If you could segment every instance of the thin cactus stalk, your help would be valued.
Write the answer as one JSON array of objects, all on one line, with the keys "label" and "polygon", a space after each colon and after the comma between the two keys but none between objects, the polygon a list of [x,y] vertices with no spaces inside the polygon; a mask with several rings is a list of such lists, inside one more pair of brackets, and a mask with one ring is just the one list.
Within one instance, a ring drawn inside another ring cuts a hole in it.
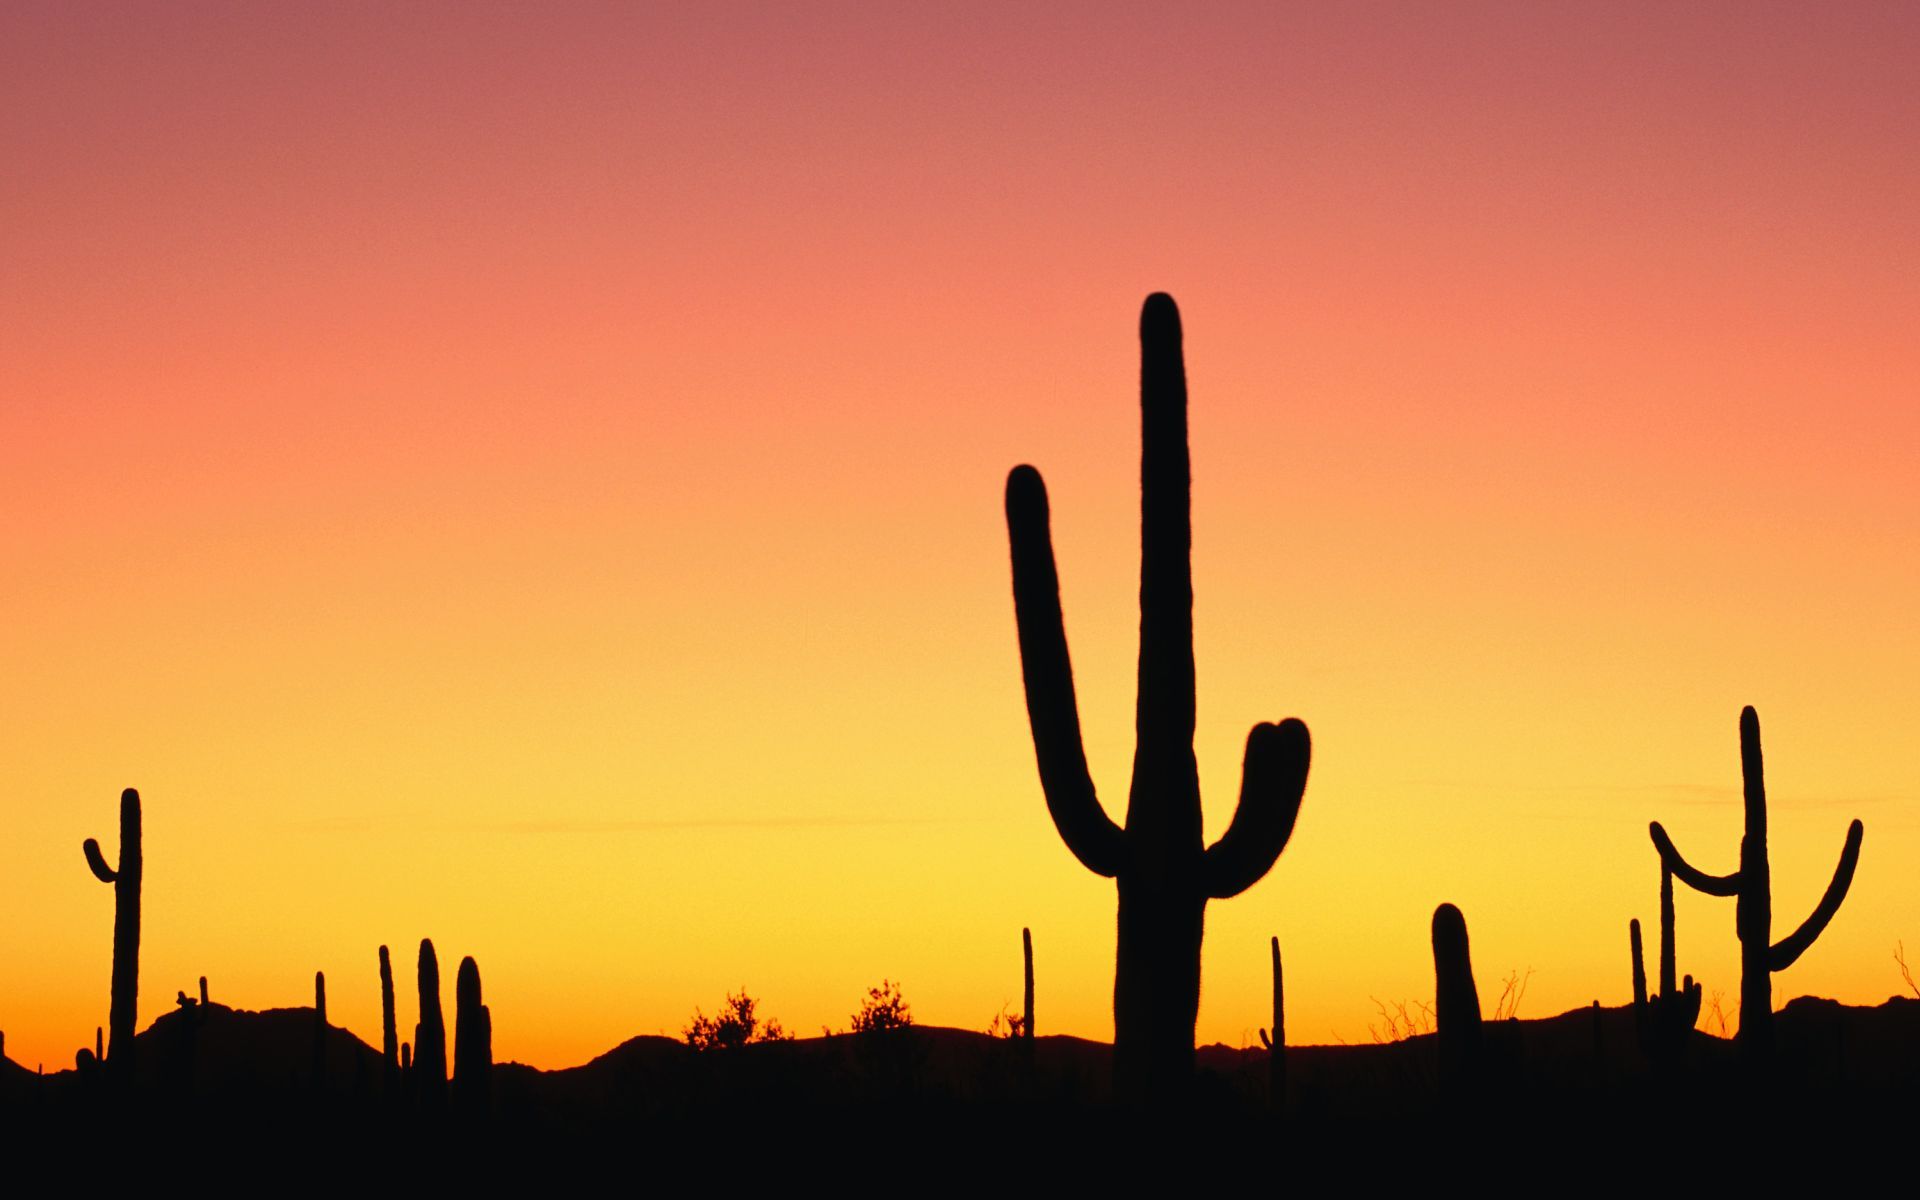
[{"label": "thin cactus stalk", "polygon": [[1672,875],[1663,862],[1661,897],[1660,993],[1648,995],[1640,925],[1637,919],[1630,921],[1630,943],[1636,1032],[1644,1054],[1661,1070],[1675,1069],[1683,1062],[1692,1029],[1697,1022],[1703,989],[1688,974],[1683,983],[1676,981],[1675,928]]},{"label": "thin cactus stalk", "polygon": [[1224,837],[1205,847],[1194,742],[1195,713],[1187,395],[1179,313],[1171,297],[1157,293],[1146,300],[1141,316],[1142,534],[1136,748],[1124,828],[1113,823],[1096,796],[1083,747],[1051,538],[1048,496],[1039,472],[1023,464],[1009,473],[1006,496],[1016,618],[1028,712],[1046,804],[1062,840],[1084,867],[1118,883],[1118,929],[1114,1000],[1116,1088],[1128,1100],[1170,1099],[1184,1091],[1192,1077],[1206,903],[1238,895],[1268,873],[1292,834],[1306,780],[1311,749],[1307,727],[1297,719],[1255,725],[1247,738],[1239,806]]},{"label": "thin cactus stalk", "polygon": [[1745,1053],[1756,1060],[1770,1055],[1773,1042],[1771,973],[1787,970],[1813,943],[1835,915],[1847,893],[1858,862],[1864,829],[1858,818],[1851,822],[1837,867],[1821,900],[1800,927],[1778,943],[1771,940],[1772,917],[1765,786],[1759,722],[1754,708],[1746,706],[1739,717],[1744,801],[1744,829],[1738,870],[1728,875],[1711,876],[1689,864],[1657,821],[1650,824],[1650,835],[1665,869],[1696,890],[1708,895],[1736,898],[1736,930],[1741,946],[1741,1000],[1738,1039]]},{"label": "thin cactus stalk", "polygon": [[1269,1101],[1276,1110],[1285,1104],[1287,1075],[1283,978],[1281,955],[1277,936],[1270,938],[1272,989],[1272,1016],[1271,1035],[1266,1027],[1259,1030],[1261,1043],[1268,1049],[1269,1069]]},{"label": "thin cactus stalk", "polygon": [[490,1108],[492,1055],[490,1010],[483,1004],[481,981],[476,961],[469,955],[463,959],[457,971],[455,1049],[452,1096],[456,1111],[467,1121],[484,1119]]},{"label": "thin cactus stalk", "polygon": [[437,957],[430,939],[423,939],[419,951],[418,970],[419,1018],[414,1038],[413,1075],[414,1093],[422,1110],[432,1117],[444,1111],[447,1098],[447,1066],[444,1021],[442,1011]]},{"label": "thin cactus stalk", "polygon": [[1467,928],[1461,910],[1449,903],[1442,903],[1434,913],[1431,932],[1436,981],[1436,1020],[1442,1090],[1458,1091],[1471,1086],[1477,1078],[1482,1058],[1482,1018],[1470,957]]},{"label": "thin cactus stalk", "polygon": [[390,956],[388,946],[382,945],[378,949],[379,972],[382,1002],[382,1078],[384,1094],[390,1098],[395,1095],[399,1070],[398,1043],[394,987]]},{"label": "thin cactus stalk", "polygon": [[118,866],[109,867],[96,840],[89,838],[82,845],[89,868],[100,881],[115,887],[115,913],[109,1025],[111,1036],[105,1060],[115,1078],[130,1079],[137,1012],[141,889],[143,870],[141,804],[136,789],[123,790],[120,808],[120,840]]},{"label": "thin cactus stalk", "polygon": [[209,1003],[209,990],[207,976],[199,976],[198,985],[199,1005],[204,1012]]},{"label": "thin cactus stalk", "polygon": [[1031,1045],[1035,1037],[1034,1012],[1035,994],[1033,949],[1030,929],[1023,926],[1022,935],[1024,973],[1022,1037]]},{"label": "thin cactus stalk", "polygon": [[314,1088],[323,1086],[325,1074],[325,1057],[328,1027],[325,981],[324,973],[316,970],[314,982],[315,991],[311,1057],[311,1078]]},{"label": "thin cactus stalk", "polygon": [[106,1060],[105,1056],[103,1031],[101,1027],[97,1026],[95,1044],[93,1053],[96,1060],[104,1062]]}]

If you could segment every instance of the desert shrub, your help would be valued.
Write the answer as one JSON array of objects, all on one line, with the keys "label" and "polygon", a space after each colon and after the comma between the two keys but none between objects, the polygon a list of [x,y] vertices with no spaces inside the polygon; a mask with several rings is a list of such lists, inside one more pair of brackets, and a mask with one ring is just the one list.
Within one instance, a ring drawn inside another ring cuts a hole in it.
[{"label": "desert shrub", "polygon": [[792,1036],[783,1030],[776,1020],[760,1021],[756,1013],[757,1001],[748,995],[744,987],[736,994],[729,994],[716,1016],[709,1018],[698,1007],[691,1022],[683,1031],[682,1036],[689,1046],[700,1051],[737,1048],[752,1043],[788,1040]]},{"label": "desert shrub", "polygon": [[882,1034],[906,1029],[912,1025],[910,1007],[903,997],[900,985],[884,979],[881,984],[868,990],[859,1010],[852,1015],[849,1023],[853,1034]]}]

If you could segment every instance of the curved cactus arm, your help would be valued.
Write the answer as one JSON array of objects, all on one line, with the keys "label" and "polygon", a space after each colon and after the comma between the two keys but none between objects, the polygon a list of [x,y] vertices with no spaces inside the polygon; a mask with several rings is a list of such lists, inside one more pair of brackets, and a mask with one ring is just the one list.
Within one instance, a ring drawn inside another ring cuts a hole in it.
[{"label": "curved cactus arm", "polygon": [[1104,877],[1117,875],[1125,846],[1122,831],[1102,809],[1089,773],[1083,747],[1049,526],[1049,507],[1043,479],[1033,467],[1022,465],[1010,472],[1006,489],[1006,510],[1011,547],[1014,596],[1025,693],[1044,796],[1062,840],[1085,867]]},{"label": "curved cactus arm", "polygon": [[1266,1028],[1262,1027],[1259,1030],[1259,1036],[1262,1046],[1269,1049],[1272,1049],[1272,1042]]},{"label": "curved cactus arm", "polygon": [[95,839],[87,838],[83,844],[83,852],[91,870],[102,883],[114,884],[118,878],[117,872],[106,863],[98,843]]},{"label": "curved cactus arm", "polygon": [[1727,897],[1738,895],[1741,875],[1737,872],[1723,876],[1713,876],[1699,870],[1687,862],[1659,823],[1653,821],[1650,825],[1650,835],[1665,867],[1689,887],[1708,895]]},{"label": "curved cactus arm", "polygon": [[1171,296],[1157,292],[1145,300],[1140,317],[1142,428],[1140,622],[1136,724],[1139,755],[1190,754],[1195,728],[1195,666],[1192,631],[1191,534],[1191,480],[1187,418],[1188,399],[1184,368],[1180,314]]},{"label": "curved cactus arm", "polygon": [[1768,949],[1768,966],[1770,971],[1777,972],[1787,969],[1806,951],[1830,922],[1848,892],[1857,864],[1863,836],[1863,824],[1857,819],[1851,823],[1839,863],[1826,891],[1815,910],[1795,932]]},{"label": "curved cactus arm", "polygon": [[1286,845],[1295,826],[1309,767],[1311,746],[1307,727],[1297,719],[1289,718],[1277,725],[1262,722],[1249,731],[1244,757],[1241,796],[1232,821],[1222,838],[1205,852],[1202,867],[1202,883],[1210,899],[1226,899],[1244,891],[1268,872]]}]

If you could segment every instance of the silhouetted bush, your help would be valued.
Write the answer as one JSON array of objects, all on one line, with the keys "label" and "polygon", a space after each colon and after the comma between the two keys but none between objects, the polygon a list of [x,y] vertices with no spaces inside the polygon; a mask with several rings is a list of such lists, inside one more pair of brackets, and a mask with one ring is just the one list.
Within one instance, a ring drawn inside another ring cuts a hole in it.
[{"label": "silhouetted bush", "polygon": [[884,979],[880,985],[870,988],[859,1009],[850,1019],[851,1032],[857,1035],[883,1034],[907,1029],[913,1025],[909,1004],[905,1001],[899,984]]},{"label": "silhouetted bush", "polygon": [[792,1036],[773,1019],[762,1023],[756,1013],[757,1001],[749,995],[743,986],[740,992],[728,995],[722,1007],[714,1017],[708,1018],[698,1007],[691,1022],[681,1033],[688,1046],[700,1051],[737,1048],[748,1044],[790,1040]]}]

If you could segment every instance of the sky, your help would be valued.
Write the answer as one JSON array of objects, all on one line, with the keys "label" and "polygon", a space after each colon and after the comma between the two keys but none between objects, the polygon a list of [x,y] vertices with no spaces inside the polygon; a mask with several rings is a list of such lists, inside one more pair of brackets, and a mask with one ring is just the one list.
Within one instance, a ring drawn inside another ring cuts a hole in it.
[{"label": "sky", "polygon": [[[1034,930],[1039,1032],[1110,1038],[1114,892],[1062,846],[1042,803],[1020,687],[1001,488],[1018,462],[1044,473],[1092,775],[1117,817],[1130,771],[1138,561],[1137,310],[1153,290],[1182,304],[1190,382],[1200,770],[1209,836],[1230,819],[1247,728],[1291,714],[1313,730],[1313,766],[1294,839],[1265,881],[1208,911],[1199,1040],[1251,1045],[1269,1012],[1267,938],[1282,941],[1292,1042],[1371,1041],[1382,1007],[1433,996],[1428,919],[1443,900],[1465,911],[1484,1001],[1519,973],[1524,1017],[1629,999],[1628,920],[1657,918],[1656,818],[1704,870],[1732,870],[1740,836],[1738,712],[1757,706],[1768,753],[1776,937],[1813,908],[1855,816],[1867,825],[1859,873],[1837,920],[1774,990],[1873,1004],[1904,990],[1893,953],[1920,936],[1919,352],[1920,13],[1905,4],[1018,4],[68,5],[0,7],[0,908],[0,1027],[15,1061],[63,1066],[106,1018],[113,900],[81,860],[86,836],[116,852],[119,789],[141,789],[147,830],[140,1024],[206,974],[214,1000],[249,1008],[305,1005],[324,969],[333,1021],[378,1042],[377,946],[479,960],[501,1060],[571,1066],[640,1033],[675,1033],[743,986],[790,1030],[844,1027],[869,985],[898,981],[917,1022],[980,1029],[1021,998],[1020,928]],[[1678,956],[1730,1018],[1740,990],[1731,902],[1681,893]]]}]

